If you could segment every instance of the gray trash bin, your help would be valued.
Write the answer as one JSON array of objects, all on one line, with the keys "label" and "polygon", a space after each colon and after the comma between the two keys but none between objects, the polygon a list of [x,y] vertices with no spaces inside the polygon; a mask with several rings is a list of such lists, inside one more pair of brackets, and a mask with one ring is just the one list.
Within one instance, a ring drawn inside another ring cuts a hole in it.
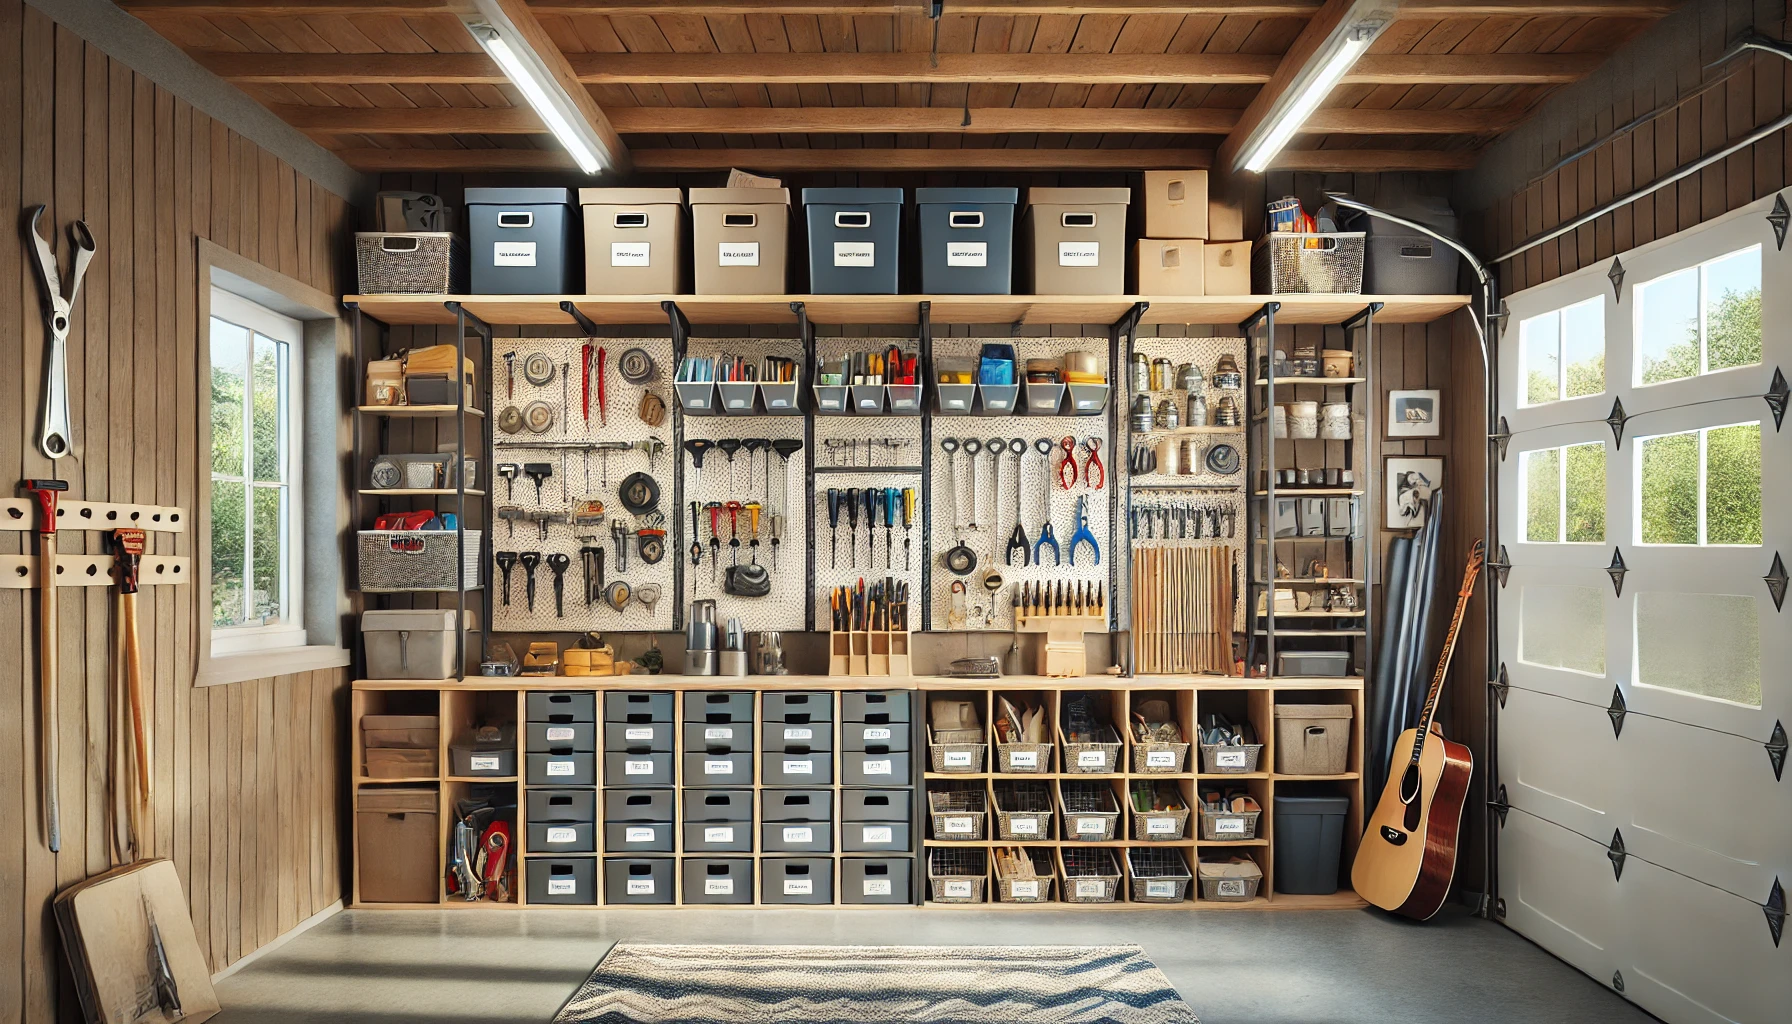
[{"label": "gray trash bin", "polygon": [[807,226],[811,292],[815,294],[897,294],[903,189],[897,188],[804,188],[802,194]]},{"label": "gray trash bin", "polygon": [[1275,796],[1273,806],[1276,847],[1274,886],[1278,893],[1323,895],[1337,892],[1344,825],[1349,805],[1348,796]]},{"label": "gray trash bin", "polygon": [[1017,188],[918,188],[916,192],[921,248],[922,292],[929,294],[1011,294],[1012,284],[1014,210],[1019,198]]},{"label": "gray trash bin", "polygon": [[572,190],[561,188],[467,188],[465,194],[471,249],[471,286],[474,294],[567,294],[576,291],[574,272],[579,265],[579,217]]}]

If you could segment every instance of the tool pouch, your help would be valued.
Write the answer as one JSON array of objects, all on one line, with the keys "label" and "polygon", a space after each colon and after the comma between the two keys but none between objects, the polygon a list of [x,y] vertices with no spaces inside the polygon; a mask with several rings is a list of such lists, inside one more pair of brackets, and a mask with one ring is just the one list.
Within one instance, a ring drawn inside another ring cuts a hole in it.
[{"label": "tool pouch", "polygon": [[728,567],[725,572],[723,587],[724,592],[732,596],[747,597],[763,597],[769,594],[771,587],[769,571],[763,566],[751,563]]}]

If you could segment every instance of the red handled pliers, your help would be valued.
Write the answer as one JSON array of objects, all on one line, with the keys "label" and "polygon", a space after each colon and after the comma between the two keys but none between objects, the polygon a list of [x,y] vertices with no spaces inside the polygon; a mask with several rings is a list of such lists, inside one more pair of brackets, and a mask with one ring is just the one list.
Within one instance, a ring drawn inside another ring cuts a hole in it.
[{"label": "red handled pliers", "polygon": [[1064,436],[1059,445],[1065,455],[1058,467],[1058,478],[1063,489],[1068,490],[1072,488],[1076,482],[1078,475],[1078,469],[1075,459],[1076,442],[1072,436]]},{"label": "red handled pliers", "polygon": [[1092,489],[1102,489],[1105,484],[1105,467],[1098,454],[1101,443],[1099,438],[1092,436],[1085,439],[1085,445],[1089,454],[1084,471],[1084,481]]}]

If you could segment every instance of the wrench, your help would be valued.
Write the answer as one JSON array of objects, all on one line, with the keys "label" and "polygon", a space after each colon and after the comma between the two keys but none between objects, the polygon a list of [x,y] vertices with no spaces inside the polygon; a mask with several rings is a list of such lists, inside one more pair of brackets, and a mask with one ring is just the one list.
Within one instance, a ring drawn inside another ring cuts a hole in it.
[{"label": "wrench", "polygon": [[70,319],[86,270],[97,249],[91,230],[84,221],[76,220],[68,229],[74,259],[69,282],[64,296],[55,255],[50,243],[38,233],[38,223],[46,209],[40,204],[32,211],[29,232],[35,248],[35,266],[44,303],[48,348],[46,354],[43,411],[39,434],[40,451],[51,459],[61,458],[73,450],[67,374],[67,338],[71,327]]}]

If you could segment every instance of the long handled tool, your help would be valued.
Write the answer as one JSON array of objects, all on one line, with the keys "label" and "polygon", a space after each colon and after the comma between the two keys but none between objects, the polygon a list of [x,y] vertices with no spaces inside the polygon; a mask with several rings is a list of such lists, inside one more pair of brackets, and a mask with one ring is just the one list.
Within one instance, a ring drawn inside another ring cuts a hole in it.
[{"label": "long handled tool", "polygon": [[[119,704],[128,710],[131,755],[128,759],[121,755],[114,765],[119,774],[114,780],[115,820],[124,822],[124,832],[113,837],[120,861],[135,860],[152,799],[152,779],[140,665],[140,646],[136,607],[140,559],[145,549],[145,531],[138,529],[116,529],[109,538],[117,569],[119,641],[118,662],[121,690]],[[134,775],[134,784],[127,784],[124,771]]]},{"label": "long handled tool", "polygon": [[42,453],[53,460],[68,455],[73,447],[67,375],[67,338],[70,330],[72,310],[77,299],[85,272],[96,251],[93,235],[84,221],[76,221],[68,227],[74,264],[64,296],[53,247],[38,232],[37,227],[46,207],[39,205],[31,213],[29,233],[34,244],[35,264],[41,295],[45,304],[47,346],[39,442]]},{"label": "long handled tool", "polygon": [[39,549],[38,580],[40,600],[39,660],[40,664],[40,773],[43,825],[49,850],[59,852],[61,844],[59,817],[57,766],[59,762],[57,672],[56,528],[58,496],[69,488],[67,482],[53,479],[27,479],[21,484],[37,503],[40,520],[38,533]]}]

